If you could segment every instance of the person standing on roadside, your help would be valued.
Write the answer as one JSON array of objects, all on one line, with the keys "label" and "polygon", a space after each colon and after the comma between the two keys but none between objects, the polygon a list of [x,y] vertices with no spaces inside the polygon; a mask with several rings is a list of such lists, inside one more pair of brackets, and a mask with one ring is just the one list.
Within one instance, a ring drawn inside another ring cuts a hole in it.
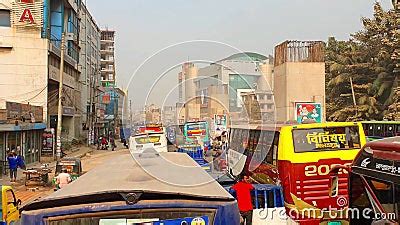
[{"label": "person standing on roadside", "polygon": [[115,140],[113,136],[111,136],[110,139],[110,144],[112,151],[114,151],[116,146],[115,144]]},{"label": "person standing on roadside", "polygon": [[63,188],[64,187],[69,184],[69,183],[73,181],[72,180],[71,176],[68,172],[67,174],[67,170],[63,168],[61,172],[56,178],[56,184],[58,185],[59,189]]},{"label": "person standing on roadside", "polygon": [[232,187],[232,189],[236,191],[237,200],[240,213],[243,220],[241,224],[252,225],[253,207],[251,195],[251,191],[255,189],[254,188],[252,184],[250,182],[249,177],[248,175],[244,175],[241,180]]},{"label": "person standing on roadside", "polygon": [[16,154],[14,150],[8,155],[7,160],[9,165],[10,173],[10,178],[11,182],[16,182],[17,177],[18,159]]},{"label": "person standing on roadside", "polygon": [[19,145],[17,148],[17,159],[18,167],[24,170],[26,170],[26,167],[24,158],[21,154],[21,151]]}]

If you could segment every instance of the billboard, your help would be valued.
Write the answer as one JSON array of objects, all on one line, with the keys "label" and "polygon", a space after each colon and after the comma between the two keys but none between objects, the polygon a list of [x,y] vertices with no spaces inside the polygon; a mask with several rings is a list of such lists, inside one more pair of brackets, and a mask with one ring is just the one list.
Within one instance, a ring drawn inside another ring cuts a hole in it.
[{"label": "billboard", "polygon": [[298,123],[302,123],[306,120],[313,120],[318,123],[321,123],[322,121],[322,107],[321,103],[313,103],[302,102],[298,103],[295,103],[296,117],[296,119]]},{"label": "billboard", "polygon": [[215,115],[214,116],[214,129],[216,133],[220,134],[225,131],[227,130],[227,115],[225,114],[217,114]]}]

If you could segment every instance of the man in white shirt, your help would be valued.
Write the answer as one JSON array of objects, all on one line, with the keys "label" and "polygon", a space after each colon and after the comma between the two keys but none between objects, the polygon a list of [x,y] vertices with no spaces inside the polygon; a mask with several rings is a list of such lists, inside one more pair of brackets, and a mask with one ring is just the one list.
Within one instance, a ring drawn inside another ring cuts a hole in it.
[{"label": "man in white shirt", "polygon": [[71,174],[68,174],[66,169],[62,169],[62,171],[56,178],[56,182],[58,185],[60,189],[64,187],[69,184],[72,180],[71,176],[69,175]]}]

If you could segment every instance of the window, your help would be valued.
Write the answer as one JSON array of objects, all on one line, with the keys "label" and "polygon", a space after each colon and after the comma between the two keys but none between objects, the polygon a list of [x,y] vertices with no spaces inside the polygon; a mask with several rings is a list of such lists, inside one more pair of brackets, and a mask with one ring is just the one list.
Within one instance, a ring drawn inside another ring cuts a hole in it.
[{"label": "window", "polygon": [[0,27],[11,27],[10,18],[10,11],[8,10],[0,9]]},{"label": "window", "polygon": [[298,129],[293,130],[293,138],[295,150],[296,153],[315,151],[323,151],[346,150],[357,149],[361,148],[358,127],[353,126],[351,127],[331,127],[325,128],[303,129]]},{"label": "window", "polygon": [[7,198],[7,205],[11,205],[10,204],[14,205],[15,202],[16,204],[16,199],[14,194],[11,190],[7,190],[6,192]]}]

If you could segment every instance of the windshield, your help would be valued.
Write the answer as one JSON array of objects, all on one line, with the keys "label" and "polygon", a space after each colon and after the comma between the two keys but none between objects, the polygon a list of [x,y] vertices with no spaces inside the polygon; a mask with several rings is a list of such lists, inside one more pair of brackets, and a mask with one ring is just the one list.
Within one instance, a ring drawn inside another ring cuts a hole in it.
[{"label": "windshield", "polygon": [[79,174],[79,167],[75,161],[62,161],[58,163],[56,167],[56,171],[59,173],[64,169],[66,169],[67,173],[72,174]]},{"label": "windshield", "polygon": [[137,144],[141,144],[156,143],[160,141],[160,135],[149,135],[151,136],[147,136],[139,137],[135,138],[135,140]]},{"label": "windshield", "polygon": [[[383,208],[384,212],[388,218],[400,222],[399,212],[400,202],[400,185],[387,181],[380,180],[369,177],[363,176],[356,174],[351,174],[351,180],[350,189],[352,190],[350,193],[350,207],[354,209],[358,209],[361,211],[372,213],[378,213],[377,209],[381,207]],[[366,218],[358,218],[358,220],[364,220],[365,224],[370,224],[370,221],[367,221]],[[362,180],[363,177],[366,181],[366,185]],[[369,215],[371,219],[374,216]],[[369,211],[364,209],[371,209]]]},{"label": "windshield", "polygon": [[213,224],[213,219],[215,214],[215,210],[184,209],[184,211],[177,209],[162,209],[155,211],[156,210],[130,211],[131,212],[124,211],[123,213],[117,212],[112,216],[112,212],[92,214],[90,215],[82,215],[79,219],[74,216],[68,217],[58,221],[57,218],[48,218],[48,225],[121,225],[167,225],[184,224],[189,225],[194,224],[205,225],[209,225]]},{"label": "windshield", "polygon": [[322,151],[342,150],[359,149],[361,148],[359,133],[359,130],[357,126],[353,126],[351,127],[329,127],[325,128],[303,129],[298,129],[293,130],[293,137],[295,152],[299,153],[303,152]]}]

